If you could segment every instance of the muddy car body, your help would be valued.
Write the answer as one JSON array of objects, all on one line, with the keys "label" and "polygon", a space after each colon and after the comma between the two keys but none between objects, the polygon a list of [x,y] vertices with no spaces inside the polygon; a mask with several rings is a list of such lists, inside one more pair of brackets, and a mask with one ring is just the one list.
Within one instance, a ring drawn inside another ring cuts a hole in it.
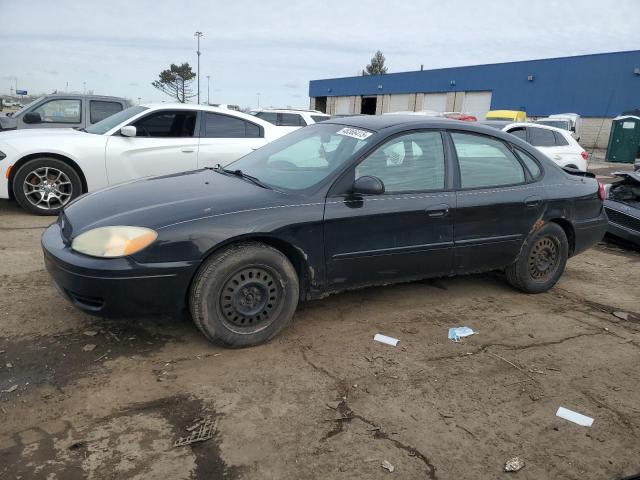
[{"label": "muddy car body", "polygon": [[45,262],[59,289],[77,307],[94,315],[117,316],[176,312],[188,307],[197,325],[209,339],[237,347],[269,340],[291,320],[299,299],[313,299],[350,288],[505,268],[509,282],[525,292],[536,293],[551,288],[562,274],[566,260],[602,239],[607,225],[602,206],[604,191],[590,174],[563,171],[537,150],[514,136],[472,123],[399,116],[341,118],[312,125],[273,142],[222,169],[207,169],[137,181],[86,195],[73,202],[43,235]]}]

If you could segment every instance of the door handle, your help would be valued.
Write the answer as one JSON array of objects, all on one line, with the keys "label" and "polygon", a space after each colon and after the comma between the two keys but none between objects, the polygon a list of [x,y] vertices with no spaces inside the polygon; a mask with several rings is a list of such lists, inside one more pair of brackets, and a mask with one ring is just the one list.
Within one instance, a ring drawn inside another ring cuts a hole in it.
[{"label": "door handle", "polygon": [[425,211],[429,217],[443,217],[449,214],[449,205],[443,204],[439,204],[426,208]]},{"label": "door handle", "polygon": [[193,148],[183,148],[182,147],[181,152],[186,153],[192,153],[196,150]]},{"label": "door handle", "polygon": [[524,203],[527,208],[534,208],[539,206],[542,202],[542,198],[535,196],[533,197],[529,197],[525,199]]}]

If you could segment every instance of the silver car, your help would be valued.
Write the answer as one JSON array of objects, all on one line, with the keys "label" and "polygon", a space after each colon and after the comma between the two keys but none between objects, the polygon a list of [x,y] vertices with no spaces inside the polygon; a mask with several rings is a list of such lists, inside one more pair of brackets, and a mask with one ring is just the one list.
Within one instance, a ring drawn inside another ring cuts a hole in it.
[{"label": "silver car", "polygon": [[26,105],[16,112],[5,116],[0,116],[0,131],[30,128],[85,128],[129,107],[129,101],[123,98],[106,96],[67,94],[52,94],[41,97]]}]

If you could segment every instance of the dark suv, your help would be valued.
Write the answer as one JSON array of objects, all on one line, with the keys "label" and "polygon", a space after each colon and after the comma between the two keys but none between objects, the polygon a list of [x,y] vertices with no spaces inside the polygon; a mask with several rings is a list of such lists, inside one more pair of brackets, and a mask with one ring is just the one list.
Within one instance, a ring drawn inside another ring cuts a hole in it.
[{"label": "dark suv", "polygon": [[0,131],[28,128],[85,128],[129,107],[131,102],[123,98],[106,96],[67,94],[51,94],[39,98],[23,107],[15,113],[0,117]]}]

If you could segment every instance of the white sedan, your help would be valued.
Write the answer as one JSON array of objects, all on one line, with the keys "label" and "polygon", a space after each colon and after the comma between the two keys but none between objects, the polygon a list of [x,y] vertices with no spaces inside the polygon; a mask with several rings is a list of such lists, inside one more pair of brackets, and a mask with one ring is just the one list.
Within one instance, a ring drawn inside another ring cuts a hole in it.
[{"label": "white sedan", "polygon": [[63,129],[27,129],[0,133],[0,198],[14,198],[25,210],[42,215],[56,214],[71,200],[83,193],[137,178],[169,174],[229,163],[285,134],[281,129],[254,116],[226,109],[186,104],[157,104],[133,106],[89,127],[85,130]]},{"label": "white sedan", "polygon": [[570,131],[562,129],[539,124],[529,123],[512,123],[501,121],[483,121],[482,123],[512,134],[520,138],[535,147],[546,155],[557,164],[562,167],[573,168],[583,171],[587,171],[587,153],[572,136]]}]

